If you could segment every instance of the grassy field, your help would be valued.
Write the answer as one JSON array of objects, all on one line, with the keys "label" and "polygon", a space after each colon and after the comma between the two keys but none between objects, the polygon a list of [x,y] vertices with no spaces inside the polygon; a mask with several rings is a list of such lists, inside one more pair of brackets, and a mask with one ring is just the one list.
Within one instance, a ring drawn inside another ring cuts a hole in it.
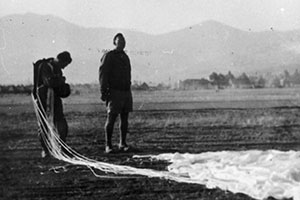
[{"label": "grassy field", "polygon": [[[298,150],[300,138],[300,89],[288,89],[234,90],[222,90],[218,92],[213,90],[195,91],[134,91],[134,111],[130,116],[130,132],[128,136],[129,144],[138,149],[132,153],[107,155],[103,153],[104,147],[104,133],[103,129],[106,115],[104,104],[99,100],[99,95],[95,92],[81,92],[79,96],[73,94],[68,98],[64,100],[65,113],[70,129],[67,143],[74,149],[85,156],[101,161],[143,168],[166,170],[167,163],[150,160],[135,160],[132,155],[141,155],[180,152],[200,153],[210,151],[260,149]],[[1,189],[0,198],[7,199],[198,199],[209,200],[218,199],[239,200],[251,198],[243,194],[236,194],[218,189],[208,189],[201,185],[181,183],[162,179],[142,177],[124,176],[110,174],[100,178],[95,177],[87,167],[70,165],[57,160],[44,160],[39,157],[41,149],[37,135],[37,124],[30,96],[22,95],[2,95],[0,99],[0,149]],[[115,145],[118,141],[118,129],[116,125],[113,140]]]},{"label": "grassy field", "polygon": [[[134,104],[135,110],[149,110],[172,109],[191,109],[214,108],[256,108],[263,107],[300,106],[300,88],[286,88],[282,89],[276,88],[267,88],[265,89],[232,89],[220,90],[217,92],[214,90],[173,90],[151,91],[133,91]],[[64,99],[65,106],[72,105],[70,109],[77,109],[73,105],[85,105],[104,104],[100,99],[99,92],[94,89],[89,91],[81,91],[80,95],[76,94],[72,94],[69,98]],[[0,106],[5,107],[14,107],[27,104],[31,104],[31,96],[29,95],[18,94],[14,95],[10,94],[2,94],[0,100]]]}]

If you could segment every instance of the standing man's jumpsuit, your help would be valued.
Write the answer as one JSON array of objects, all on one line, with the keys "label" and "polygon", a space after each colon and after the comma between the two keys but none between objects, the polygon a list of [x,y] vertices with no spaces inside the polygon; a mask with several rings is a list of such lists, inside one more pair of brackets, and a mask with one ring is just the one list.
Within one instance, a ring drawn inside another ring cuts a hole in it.
[{"label": "standing man's jumpsuit", "polygon": [[121,118],[120,129],[120,144],[126,145],[126,137],[128,130],[128,113],[133,111],[133,103],[131,89],[131,67],[129,58],[124,51],[111,50],[102,56],[101,63],[99,70],[99,74],[100,92],[106,98],[107,114],[108,112],[107,120],[105,126],[106,146],[112,148],[112,135],[114,124],[119,113]]}]

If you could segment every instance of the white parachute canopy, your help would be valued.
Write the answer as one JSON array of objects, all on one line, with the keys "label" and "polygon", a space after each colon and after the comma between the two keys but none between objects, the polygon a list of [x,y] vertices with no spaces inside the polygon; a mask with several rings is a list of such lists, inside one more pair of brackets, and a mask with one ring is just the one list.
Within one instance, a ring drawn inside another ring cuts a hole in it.
[{"label": "white parachute canopy", "polygon": [[41,133],[44,140],[52,156],[57,159],[73,164],[87,166],[97,176],[93,169],[97,169],[107,173],[127,175],[141,175],[149,177],[156,177],[163,178],[180,182],[201,184],[205,185],[209,188],[220,188],[224,190],[228,190],[234,193],[243,193],[257,199],[264,199],[270,196],[280,199],[293,197],[296,200],[300,200],[300,152],[293,151],[283,152],[274,150],[264,151],[253,150],[251,151],[233,151],[211,152],[196,154],[178,154],[180,153],[142,156],[133,156],[139,158],[145,157],[150,158],[170,161],[172,164],[168,167],[168,171],[158,171],[150,169],[144,169],[112,164],[90,159],[78,153],[73,150],[59,138],[57,131],[53,124],[42,109],[38,106],[40,103],[39,98],[35,99],[32,95],[33,102],[40,128],[43,129],[45,134]]},{"label": "white parachute canopy", "polygon": [[247,151],[233,151],[211,152],[196,154],[163,154],[156,156],[152,156],[153,158],[170,161],[172,164],[167,167],[169,171],[181,176],[188,177],[191,182],[205,185],[209,188],[213,188],[217,187],[224,190],[228,190],[234,193],[243,193],[257,199],[264,199],[270,196],[279,199],[292,197],[296,200],[300,200],[300,152],[294,151],[285,152],[274,150],[263,151],[255,150],[251,150]]}]

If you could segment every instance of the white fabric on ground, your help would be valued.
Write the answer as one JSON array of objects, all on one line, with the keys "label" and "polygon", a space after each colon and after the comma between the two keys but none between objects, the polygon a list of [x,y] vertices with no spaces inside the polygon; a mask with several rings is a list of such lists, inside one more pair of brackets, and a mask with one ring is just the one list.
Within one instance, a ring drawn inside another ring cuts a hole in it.
[{"label": "white fabric on ground", "polygon": [[251,150],[247,151],[232,151],[210,152],[198,154],[178,154],[163,154],[151,157],[153,158],[170,161],[172,164],[168,166],[168,170],[175,174],[187,177],[192,182],[206,185],[209,188],[214,188],[216,187],[236,193],[243,193],[257,199],[264,199],[270,196],[278,199],[294,197],[294,200],[300,200],[300,152],[294,151],[289,151],[285,152],[274,150],[263,151],[257,150]]}]

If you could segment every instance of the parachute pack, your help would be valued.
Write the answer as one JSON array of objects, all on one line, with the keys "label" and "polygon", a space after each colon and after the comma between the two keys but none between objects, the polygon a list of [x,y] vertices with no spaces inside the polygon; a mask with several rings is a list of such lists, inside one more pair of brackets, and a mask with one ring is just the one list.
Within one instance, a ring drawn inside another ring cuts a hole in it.
[{"label": "parachute pack", "polygon": [[[39,79],[40,73],[40,65],[41,67],[42,63],[47,62],[47,63],[51,61],[53,58],[44,58],[39,60],[34,63],[33,64],[33,87],[32,91],[34,98],[38,97],[36,95]],[[57,94],[62,98],[65,98],[69,96],[71,92],[70,85],[66,83],[65,84],[58,88],[56,88],[54,89]]]},{"label": "parachute pack", "polygon": [[51,60],[51,58],[45,58],[41,59],[37,61],[34,63],[33,64],[33,87],[32,92],[35,99],[36,97],[37,87],[40,71],[40,67],[43,62],[47,62]]}]

